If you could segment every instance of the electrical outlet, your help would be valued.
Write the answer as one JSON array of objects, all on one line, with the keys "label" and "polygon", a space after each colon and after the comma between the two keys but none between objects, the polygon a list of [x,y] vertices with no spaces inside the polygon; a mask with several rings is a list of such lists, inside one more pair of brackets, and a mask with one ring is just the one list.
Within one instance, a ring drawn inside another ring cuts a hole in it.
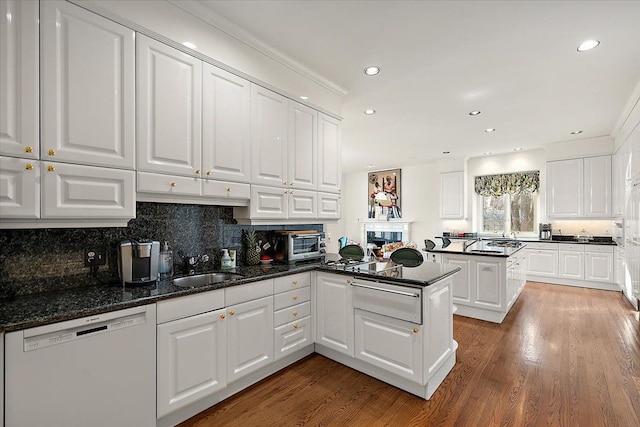
[{"label": "electrical outlet", "polygon": [[85,249],[84,263],[85,267],[98,266],[106,264],[106,252],[102,249],[89,248],[91,249]]}]

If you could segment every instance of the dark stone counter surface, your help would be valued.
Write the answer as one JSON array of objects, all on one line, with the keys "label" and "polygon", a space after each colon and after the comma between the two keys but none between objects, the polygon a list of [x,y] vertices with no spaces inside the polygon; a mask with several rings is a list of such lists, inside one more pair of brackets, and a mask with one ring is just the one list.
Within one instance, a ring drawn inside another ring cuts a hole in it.
[{"label": "dark stone counter surface", "polygon": [[460,254],[478,256],[484,256],[501,257],[506,258],[511,256],[520,250],[526,247],[526,243],[521,242],[520,246],[516,247],[505,247],[492,245],[492,241],[488,240],[477,241],[472,244],[473,239],[461,241],[453,241],[447,246],[437,245],[432,249],[425,251],[439,253]]},{"label": "dark stone counter surface", "polygon": [[[243,278],[204,286],[188,288],[174,286],[171,281],[159,282],[155,285],[122,289],[118,284],[80,287],[56,292],[51,292],[0,299],[0,332],[18,330],[136,306],[148,304],[167,299],[234,286],[271,278],[308,271],[317,270],[362,277],[368,279],[389,281],[410,286],[427,286],[458,271],[459,267],[453,265],[424,262],[420,267],[388,269],[384,271],[350,271],[329,267],[318,262],[300,265],[284,265],[240,267],[230,271],[240,274]],[[394,263],[380,263],[393,268]],[[92,283],[91,278],[87,276],[88,283]]]}]

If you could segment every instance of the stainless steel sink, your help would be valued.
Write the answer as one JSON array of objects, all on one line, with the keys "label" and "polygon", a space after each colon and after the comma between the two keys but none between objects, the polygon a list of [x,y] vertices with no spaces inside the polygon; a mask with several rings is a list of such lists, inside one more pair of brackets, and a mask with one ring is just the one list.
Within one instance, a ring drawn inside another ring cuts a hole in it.
[{"label": "stainless steel sink", "polygon": [[173,285],[179,287],[197,287],[212,284],[241,279],[243,276],[236,273],[228,273],[211,273],[182,277],[173,280]]}]

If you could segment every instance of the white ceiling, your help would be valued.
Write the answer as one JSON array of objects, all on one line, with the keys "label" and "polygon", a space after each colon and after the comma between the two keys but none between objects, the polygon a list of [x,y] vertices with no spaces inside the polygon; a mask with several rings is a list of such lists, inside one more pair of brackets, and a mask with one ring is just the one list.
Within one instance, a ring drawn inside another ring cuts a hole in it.
[{"label": "white ceiling", "polygon": [[[345,173],[368,170],[368,165],[381,169],[428,162],[440,159],[508,152],[520,147],[531,149],[546,143],[611,135],[640,77],[640,1],[264,1],[233,1],[201,0],[203,5],[249,32],[266,44],[347,90],[343,110],[343,169]],[[585,39],[597,39],[602,43],[594,50],[580,53],[575,49]],[[383,71],[376,77],[366,77],[362,70],[369,65],[379,65]],[[363,111],[369,108],[377,110],[374,116],[364,116]],[[474,118],[467,114],[474,109],[483,112]],[[570,135],[573,130],[583,130],[581,135]],[[494,133],[483,132],[487,128],[496,128]]]}]

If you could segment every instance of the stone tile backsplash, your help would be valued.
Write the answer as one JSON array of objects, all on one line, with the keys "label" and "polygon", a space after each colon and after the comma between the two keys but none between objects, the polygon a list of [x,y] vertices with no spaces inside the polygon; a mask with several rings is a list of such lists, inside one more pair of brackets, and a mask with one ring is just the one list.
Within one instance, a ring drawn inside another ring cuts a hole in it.
[{"label": "stone tile backsplash", "polygon": [[[120,241],[132,238],[145,238],[162,242],[166,240],[173,251],[176,272],[182,271],[181,255],[191,256],[206,254],[210,256],[208,268],[219,268],[222,248],[237,249],[239,264],[244,262],[242,231],[253,227],[261,240],[266,241],[269,231],[277,229],[309,229],[322,230],[322,224],[257,226],[238,225],[233,218],[233,207],[149,203],[137,202],[137,217],[129,222],[127,227],[116,228],[40,229],[0,230],[0,298],[11,296],[53,291],[83,286],[88,286],[118,282],[117,263],[117,249]],[[93,247],[107,249],[107,265],[100,268],[96,278],[91,277],[88,268],[84,267],[84,249]]]}]

